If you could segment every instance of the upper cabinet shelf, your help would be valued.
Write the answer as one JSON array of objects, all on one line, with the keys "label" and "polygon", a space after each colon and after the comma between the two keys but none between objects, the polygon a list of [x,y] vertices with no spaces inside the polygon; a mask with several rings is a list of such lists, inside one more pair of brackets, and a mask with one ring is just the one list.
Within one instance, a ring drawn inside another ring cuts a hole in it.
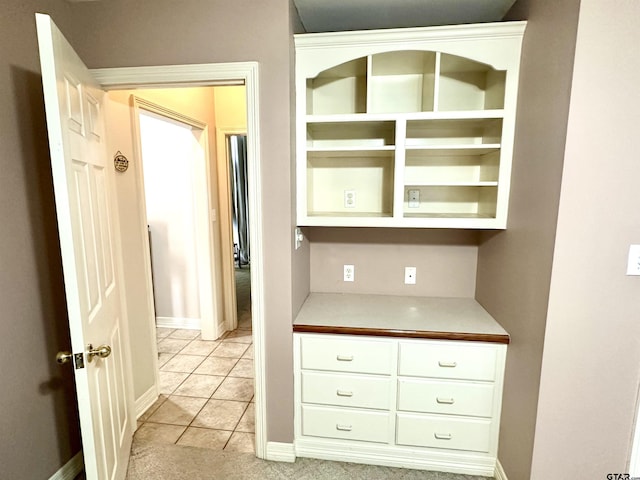
[{"label": "upper cabinet shelf", "polygon": [[500,110],[504,108],[505,71],[495,70],[487,65],[461,57],[438,52],[398,51],[371,55],[341,64],[322,72],[317,77],[306,79],[306,115],[332,115],[364,113],[368,114]]},{"label": "upper cabinet shelf", "polygon": [[460,228],[506,228],[520,53],[525,22],[506,23],[300,35],[296,35],[297,181],[298,225]]}]

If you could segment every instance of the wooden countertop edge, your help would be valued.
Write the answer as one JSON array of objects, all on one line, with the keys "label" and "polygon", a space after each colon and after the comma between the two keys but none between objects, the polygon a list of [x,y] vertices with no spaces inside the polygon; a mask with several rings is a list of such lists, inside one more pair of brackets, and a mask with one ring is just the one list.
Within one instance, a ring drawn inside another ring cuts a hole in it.
[{"label": "wooden countertop edge", "polygon": [[318,325],[311,325],[293,324],[293,331],[299,333],[314,333],[333,334],[356,335],[381,336],[445,340],[455,340],[466,341],[487,342],[505,344],[510,344],[510,338],[508,334],[493,334],[433,331],[405,330],[382,329],[359,327],[350,327]]}]

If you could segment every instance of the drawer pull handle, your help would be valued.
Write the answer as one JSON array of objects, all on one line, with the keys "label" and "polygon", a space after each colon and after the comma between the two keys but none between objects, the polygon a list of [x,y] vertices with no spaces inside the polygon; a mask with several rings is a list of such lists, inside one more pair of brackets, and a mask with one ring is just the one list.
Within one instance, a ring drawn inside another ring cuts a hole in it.
[{"label": "drawer pull handle", "polygon": [[434,437],[439,440],[451,440],[452,438],[452,434],[448,433],[434,433]]},{"label": "drawer pull handle", "polygon": [[343,361],[348,362],[353,361],[353,355],[337,355],[337,357],[336,357],[338,361]]},{"label": "drawer pull handle", "polygon": [[453,361],[451,362],[443,361],[439,361],[438,364],[440,367],[449,368],[454,368],[457,366],[457,362]]},{"label": "drawer pull handle", "polygon": [[352,429],[352,425],[343,425],[337,424],[336,427],[337,430],[342,431],[351,431]]},{"label": "drawer pull handle", "polygon": [[455,403],[455,400],[452,398],[447,398],[437,397],[436,400],[438,404],[442,404],[451,405]]},{"label": "drawer pull handle", "polygon": [[342,397],[351,397],[353,396],[353,392],[351,391],[337,390],[336,395]]}]

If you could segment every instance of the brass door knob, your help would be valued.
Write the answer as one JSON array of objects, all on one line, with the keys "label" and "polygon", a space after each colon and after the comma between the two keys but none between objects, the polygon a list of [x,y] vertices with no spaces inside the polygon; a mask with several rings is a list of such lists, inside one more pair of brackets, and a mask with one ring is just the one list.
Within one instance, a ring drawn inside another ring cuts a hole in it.
[{"label": "brass door knob", "polygon": [[106,358],[110,355],[112,350],[110,346],[105,344],[98,347],[94,349],[92,343],[87,346],[87,354],[86,352],[88,362],[92,361],[94,357]]},{"label": "brass door knob", "polygon": [[57,353],[56,358],[57,363],[61,365],[65,364],[71,361],[73,357],[73,353],[66,351],[61,351]]}]

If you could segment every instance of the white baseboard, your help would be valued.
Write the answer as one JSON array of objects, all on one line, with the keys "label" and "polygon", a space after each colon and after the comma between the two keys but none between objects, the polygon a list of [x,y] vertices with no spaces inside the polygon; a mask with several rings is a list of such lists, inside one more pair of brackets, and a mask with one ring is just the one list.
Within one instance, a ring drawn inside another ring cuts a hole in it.
[{"label": "white baseboard", "polygon": [[74,480],[77,475],[84,469],[84,464],[82,450],[73,457],[62,467],[53,475],[51,476],[49,480]]},{"label": "white baseboard", "polygon": [[165,317],[164,317],[156,317],[156,327],[171,328],[186,329],[201,330],[201,320],[198,318]]},{"label": "white baseboard", "polygon": [[156,402],[159,397],[159,394],[156,383],[141,396],[135,400],[135,405],[136,419],[140,418],[140,416],[144,414],[148,408]]},{"label": "white baseboard", "polygon": [[411,447],[397,446],[390,447],[383,444],[369,444],[331,439],[304,437],[295,440],[295,452],[296,456],[343,462],[349,462],[363,464],[444,472],[458,474],[492,477],[495,473],[496,460],[490,456],[479,453],[434,449],[425,454],[424,449]]},{"label": "white baseboard", "polygon": [[274,461],[287,462],[291,463],[296,461],[296,456],[294,447],[295,446],[291,443],[267,442],[266,449],[266,460]]},{"label": "white baseboard", "polygon": [[495,480],[508,480],[507,476],[499,460],[496,460],[495,476]]}]

